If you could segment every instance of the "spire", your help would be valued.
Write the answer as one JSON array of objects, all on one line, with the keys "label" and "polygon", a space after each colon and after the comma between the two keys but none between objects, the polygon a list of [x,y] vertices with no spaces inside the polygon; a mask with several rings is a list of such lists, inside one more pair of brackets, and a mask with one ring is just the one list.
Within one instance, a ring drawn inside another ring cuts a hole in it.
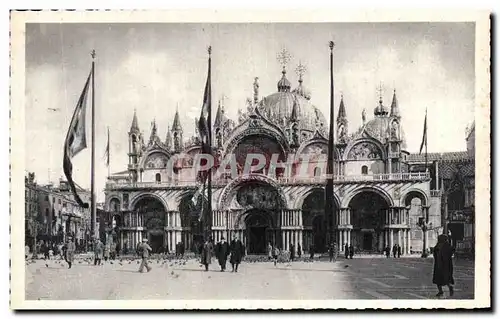
[{"label": "spire", "polygon": [[138,121],[136,111],[136,109],[134,109],[134,113],[132,122],[130,130],[130,132],[140,132],[138,125]]},{"label": "spire", "polygon": [[154,119],[152,123],[152,128],[150,137],[149,141],[149,145],[151,145],[155,143],[155,142],[159,140],[157,133],[157,129],[156,120]]},{"label": "spire", "polygon": [[175,131],[177,131],[182,132],[182,128],[181,123],[179,117],[178,107],[177,107],[172,126],[172,132]]},{"label": "spire", "polygon": [[393,97],[391,105],[391,110],[390,115],[391,117],[395,117],[399,118],[401,117],[398,105],[397,97],[396,96],[396,90],[394,89]]},{"label": "spire", "polygon": [[282,77],[278,82],[277,86],[278,88],[278,92],[290,92],[291,87],[291,83],[290,82],[286,77],[286,67],[289,62],[291,58],[291,56],[287,50],[286,49],[282,49],[282,51],[278,53],[277,58],[279,62],[282,66]]},{"label": "spire", "polygon": [[292,92],[303,97],[308,100],[312,99],[311,98],[311,95],[309,91],[303,86],[303,76],[307,70],[306,66],[299,62],[299,64],[296,69],[296,72],[299,78],[298,83],[299,81],[299,83],[298,87],[293,90]]},{"label": "spire", "polygon": [[366,123],[366,109],[363,109],[362,112],[362,122],[364,126]]},{"label": "spire", "polygon": [[343,94],[342,94],[338,113],[337,118],[337,123],[340,123],[346,120],[347,119],[346,112],[343,99]]},{"label": "spire", "polygon": [[167,149],[171,149],[172,145],[172,137],[170,129],[170,125],[168,125],[167,128],[167,132],[166,136],[165,145]]},{"label": "spire", "polygon": [[221,106],[221,102],[219,99],[218,104],[218,106],[216,115],[214,125],[214,127],[219,127],[223,124],[223,120],[224,110],[223,106]]},{"label": "spire", "polygon": [[374,115],[377,116],[386,116],[388,113],[383,104],[382,94],[383,90],[383,88],[381,82],[380,84],[377,90],[378,90],[379,96],[379,105],[376,106],[374,110]]},{"label": "spire", "polygon": [[258,82],[259,78],[255,76],[253,85],[254,95],[254,105],[256,105],[258,104],[259,96],[259,84]]}]

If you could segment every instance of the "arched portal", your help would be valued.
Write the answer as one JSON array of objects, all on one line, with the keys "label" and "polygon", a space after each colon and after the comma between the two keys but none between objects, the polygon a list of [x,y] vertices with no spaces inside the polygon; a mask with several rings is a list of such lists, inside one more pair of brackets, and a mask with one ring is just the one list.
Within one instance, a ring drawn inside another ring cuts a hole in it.
[{"label": "arched portal", "polygon": [[[303,243],[303,249],[309,251],[313,248],[316,253],[324,253],[327,249],[327,234],[328,228],[326,223],[326,219],[324,215],[325,198],[325,194],[324,190],[319,188],[312,191],[304,200],[302,206]],[[337,205],[334,200],[334,211],[337,211]]]},{"label": "arched portal", "polygon": [[382,251],[385,246],[385,242],[383,233],[384,229],[386,214],[390,206],[388,202],[379,194],[373,191],[366,190],[355,195],[349,203],[349,208],[352,215],[351,223],[353,228],[351,232],[351,243],[356,251],[364,251],[369,252]]},{"label": "arched portal", "polygon": [[[203,222],[202,217],[209,214],[207,207],[206,199],[199,196],[196,204],[193,203],[193,199],[194,193],[188,193],[181,198],[179,205],[179,210],[181,218],[181,226],[185,229],[191,230],[183,232],[182,237],[182,242],[187,246],[186,248],[194,252],[203,244],[204,238]],[[204,211],[202,216],[201,212],[202,208]]]},{"label": "arched portal", "polygon": [[[250,135],[245,137],[239,142],[234,151],[238,165],[240,170],[244,169],[246,165],[250,165],[255,166],[259,165],[259,160],[256,158],[251,158],[247,155],[252,154],[262,155],[265,160],[264,168],[252,170],[252,173],[259,173],[267,175],[268,173],[278,176],[282,173],[283,169],[270,167],[271,161],[273,155],[278,156],[278,162],[285,162],[286,158],[282,146],[278,143],[276,139],[266,135]],[[248,163],[247,161],[253,161]],[[269,169],[273,170],[269,172]]]},{"label": "arched portal", "polygon": [[267,247],[267,243],[271,241],[272,243],[272,218],[269,212],[257,209],[253,209],[246,213],[245,224],[247,241],[248,253],[251,254],[265,254]]},{"label": "arched portal", "polygon": [[134,206],[134,210],[138,214],[131,214],[132,226],[144,227],[141,236],[143,238],[147,238],[153,250],[153,254],[164,250],[165,244],[165,239],[164,228],[166,225],[166,209],[162,202],[156,197],[146,195],[137,201]]}]

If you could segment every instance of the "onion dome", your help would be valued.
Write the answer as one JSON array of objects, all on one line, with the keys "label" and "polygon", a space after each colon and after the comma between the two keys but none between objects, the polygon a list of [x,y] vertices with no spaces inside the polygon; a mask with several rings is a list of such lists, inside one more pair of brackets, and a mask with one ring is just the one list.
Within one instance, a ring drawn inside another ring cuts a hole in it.
[{"label": "onion dome", "polygon": [[380,97],[379,101],[379,105],[376,106],[374,110],[374,115],[377,116],[386,116],[388,113],[383,103],[382,97]]},{"label": "onion dome", "polygon": [[306,89],[303,85],[303,81],[302,76],[301,74],[299,77],[299,83],[298,87],[293,90],[292,93],[301,96],[307,100],[309,100],[311,99],[311,95],[310,91]]},{"label": "onion dome", "polygon": [[278,82],[277,84],[278,92],[290,92],[291,87],[291,83],[290,82],[286,77],[286,70],[284,66],[282,72],[282,77]]}]

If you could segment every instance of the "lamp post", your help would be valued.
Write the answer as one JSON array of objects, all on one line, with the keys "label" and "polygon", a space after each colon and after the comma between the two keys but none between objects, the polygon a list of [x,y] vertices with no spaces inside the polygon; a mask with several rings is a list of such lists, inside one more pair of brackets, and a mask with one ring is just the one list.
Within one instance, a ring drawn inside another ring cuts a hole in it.
[{"label": "lamp post", "polygon": [[423,235],[423,248],[421,257],[423,258],[427,258],[428,257],[427,246],[427,231],[431,229],[432,225],[432,222],[429,222],[428,210],[427,207],[423,207],[424,215],[424,217],[419,217],[419,219],[417,225],[422,229]]}]

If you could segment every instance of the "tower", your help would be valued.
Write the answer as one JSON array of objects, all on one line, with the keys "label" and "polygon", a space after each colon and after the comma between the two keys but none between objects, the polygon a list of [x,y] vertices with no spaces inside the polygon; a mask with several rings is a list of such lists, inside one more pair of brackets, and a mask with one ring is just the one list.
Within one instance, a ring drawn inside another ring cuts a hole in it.
[{"label": "tower", "polygon": [[183,147],[183,136],[182,138],[183,130],[180,121],[178,109],[177,109],[175,114],[174,119],[172,126],[172,130],[171,128],[173,142],[174,152],[178,153],[182,151]]},{"label": "tower", "polygon": [[170,125],[168,125],[167,128],[167,132],[165,142],[164,144],[167,150],[170,151],[172,148],[172,137],[170,129]]},{"label": "tower", "polygon": [[129,136],[129,153],[128,151],[129,161],[128,170],[133,181],[136,182],[137,180],[139,167],[138,166],[139,160],[142,154],[143,138],[138,125],[138,121],[137,117],[136,110],[134,110],[133,120],[128,134]]},{"label": "tower", "polygon": [[298,148],[300,145],[300,119],[299,107],[297,99],[295,97],[293,104],[292,110],[290,118],[290,144],[292,148]]},{"label": "tower", "polygon": [[388,138],[389,146],[388,145],[389,153],[389,159],[388,168],[390,173],[394,173],[401,172],[402,167],[401,164],[401,160],[403,157],[401,154],[403,143],[404,140],[402,136],[401,125],[401,115],[399,109],[396,93],[396,90],[394,90],[391,106],[389,121],[388,133],[389,139]]},{"label": "tower", "polygon": [[342,94],[341,97],[337,118],[337,138],[339,145],[343,145],[347,144],[348,124],[347,116],[346,115],[346,111]]}]

